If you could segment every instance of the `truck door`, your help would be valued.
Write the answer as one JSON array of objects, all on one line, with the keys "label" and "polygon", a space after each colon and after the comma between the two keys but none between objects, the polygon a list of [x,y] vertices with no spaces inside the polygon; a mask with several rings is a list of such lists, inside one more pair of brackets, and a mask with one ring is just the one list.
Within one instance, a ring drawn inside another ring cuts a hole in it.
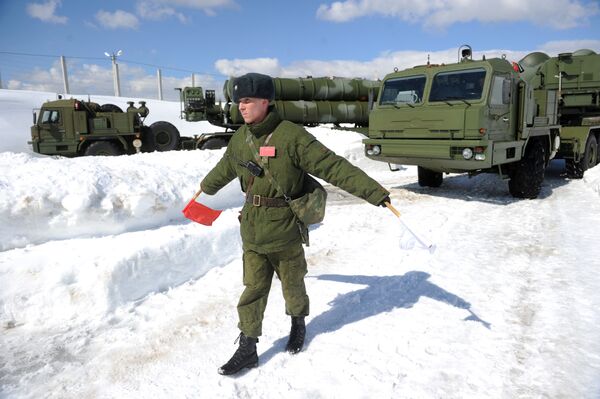
[{"label": "truck door", "polygon": [[512,102],[515,101],[514,94],[515,90],[513,89],[514,83],[510,75],[492,75],[491,87],[489,104],[490,108],[489,114],[490,120],[490,127],[488,134],[490,139],[496,141],[500,141],[515,140],[514,134],[516,123],[516,107],[511,107]]},{"label": "truck door", "polygon": [[49,141],[58,142],[62,141],[64,136],[65,131],[62,120],[60,110],[44,109],[40,118],[40,127],[41,139]]}]

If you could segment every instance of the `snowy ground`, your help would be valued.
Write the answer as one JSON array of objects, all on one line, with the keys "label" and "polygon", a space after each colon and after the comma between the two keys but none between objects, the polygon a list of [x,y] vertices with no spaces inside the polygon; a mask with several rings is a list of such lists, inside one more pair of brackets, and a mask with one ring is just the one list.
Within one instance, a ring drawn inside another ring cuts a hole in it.
[{"label": "snowy ground", "polygon": [[[600,166],[588,171],[582,181],[565,179],[561,160],[549,167],[540,199],[520,202],[509,197],[506,183],[493,176],[449,175],[440,189],[419,188],[412,166],[394,173],[362,156],[361,136],[324,127],[309,129],[325,144],[358,165],[391,190],[393,202],[411,228],[438,245],[434,254],[418,247],[388,210],[373,207],[331,186],[326,220],[311,231],[311,246],[306,249],[310,272],[306,280],[311,302],[306,349],[294,357],[283,352],[289,327],[278,281],[274,282],[259,347],[260,367],[233,378],[219,376],[215,370],[232,355],[237,334],[235,305],[241,290],[241,247],[236,216],[240,193],[233,184],[220,199],[229,207],[210,228],[189,222],[179,213],[203,176],[220,158],[223,150],[140,154],[134,156],[63,159],[33,155],[27,145],[32,109],[53,94],[0,90],[0,277],[0,397],[15,398],[283,398],[600,398],[600,254],[597,231],[600,224]],[[156,102],[149,105],[154,118],[175,122],[185,135],[211,126],[177,121],[178,104]],[[96,101],[117,103],[121,99],[108,98]]]}]

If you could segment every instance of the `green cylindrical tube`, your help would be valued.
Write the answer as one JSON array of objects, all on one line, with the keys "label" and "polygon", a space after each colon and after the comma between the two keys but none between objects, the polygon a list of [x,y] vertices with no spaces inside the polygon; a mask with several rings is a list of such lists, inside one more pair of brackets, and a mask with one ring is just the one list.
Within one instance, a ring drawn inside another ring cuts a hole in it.
[{"label": "green cylindrical tube", "polygon": [[[275,100],[338,101],[368,101],[369,97],[369,91],[372,90],[374,99],[377,97],[380,85],[379,81],[368,80],[356,78],[352,79],[348,78],[331,78],[327,77],[313,78],[273,78],[275,89]],[[226,101],[231,101],[232,97],[232,79],[228,79],[224,84],[223,91]]]},{"label": "green cylindrical tube", "polygon": [[[307,125],[325,123],[351,123],[365,126],[368,122],[368,103],[360,101],[306,101],[302,100],[294,101],[280,101],[276,100],[274,104],[281,118],[295,123]],[[231,124],[243,124],[244,122],[237,105],[233,104],[228,109]]]}]

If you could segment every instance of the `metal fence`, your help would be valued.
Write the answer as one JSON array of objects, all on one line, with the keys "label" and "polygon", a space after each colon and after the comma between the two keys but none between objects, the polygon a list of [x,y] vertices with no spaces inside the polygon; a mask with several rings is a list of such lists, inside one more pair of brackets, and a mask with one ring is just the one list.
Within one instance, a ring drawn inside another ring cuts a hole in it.
[{"label": "metal fence", "polygon": [[[82,95],[86,94],[122,96],[140,98],[150,98],[162,100],[178,100],[179,95],[175,88],[189,86],[200,86],[210,89],[220,88],[227,77],[223,75],[199,72],[173,67],[148,64],[125,59],[121,52],[110,54],[105,52],[106,58],[23,53],[0,51],[0,89],[45,91],[66,94]],[[219,96],[220,90],[216,90]]]}]

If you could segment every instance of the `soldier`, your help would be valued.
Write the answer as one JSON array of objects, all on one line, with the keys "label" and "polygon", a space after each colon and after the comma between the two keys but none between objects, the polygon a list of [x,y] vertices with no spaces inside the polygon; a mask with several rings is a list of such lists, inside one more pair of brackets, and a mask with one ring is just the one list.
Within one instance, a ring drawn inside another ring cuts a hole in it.
[{"label": "soldier", "polygon": [[[270,76],[254,73],[249,73],[233,80],[233,101],[237,103],[245,124],[237,130],[231,139],[223,157],[201,182],[202,192],[212,195],[236,177],[240,180],[242,188],[246,195],[246,202],[240,214],[240,227],[243,246],[243,283],[245,287],[237,306],[239,321],[239,346],[231,359],[217,371],[224,375],[232,375],[246,368],[256,367],[258,363],[256,344],[262,332],[262,321],[274,272],[281,281],[287,314],[291,317],[291,329],[286,348],[287,353],[295,354],[302,350],[305,336],[305,318],[309,313],[309,299],[306,293],[304,278],[307,272],[307,266],[302,245],[303,235],[290,208],[283,195],[295,198],[301,196],[305,175],[309,173],[327,181],[375,205],[385,206],[384,202],[389,200],[389,192],[358,168],[325,147],[303,128],[288,121],[282,121],[270,103],[274,98],[274,85]],[[284,194],[274,186],[257,163],[253,163],[259,148],[265,167]]]}]

